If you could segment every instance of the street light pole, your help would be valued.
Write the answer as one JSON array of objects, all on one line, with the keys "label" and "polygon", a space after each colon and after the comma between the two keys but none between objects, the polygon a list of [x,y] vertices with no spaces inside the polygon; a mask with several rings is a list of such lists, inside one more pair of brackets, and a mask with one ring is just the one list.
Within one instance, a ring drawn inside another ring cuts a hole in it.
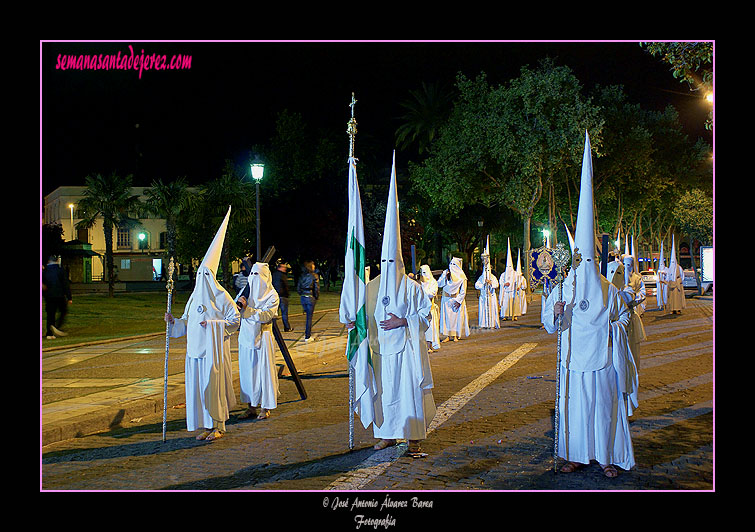
[{"label": "street light pole", "polygon": [[259,189],[259,185],[264,173],[264,164],[257,157],[251,164],[250,167],[252,177],[255,181],[256,195],[256,242],[257,252],[255,260],[256,262],[261,260],[260,220],[260,212]]}]

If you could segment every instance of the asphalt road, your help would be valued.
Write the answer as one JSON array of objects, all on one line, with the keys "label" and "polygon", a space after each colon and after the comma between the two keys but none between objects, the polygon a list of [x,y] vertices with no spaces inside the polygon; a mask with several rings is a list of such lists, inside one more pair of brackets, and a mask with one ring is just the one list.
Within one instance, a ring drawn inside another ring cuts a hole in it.
[{"label": "asphalt road", "polygon": [[[435,384],[433,395],[439,411],[423,444],[424,458],[409,458],[404,443],[377,453],[371,449],[375,437],[355,419],[355,449],[348,448],[348,372],[343,355],[322,349],[301,374],[308,397],[302,400],[291,378],[281,378],[279,405],[270,418],[261,422],[236,419],[243,409],[241,404],[233,411],[225,437],[215,442],[198,442],[185,429],[183,409],[169,401],[166,443],[162,441],[162,411],[121,422],[112,429],[50,443],[40,448],[40,490],[45,491],[219,491],[294,492],[303,498],[302,510],[312,517],[357,524],[360,516],[385,520],[377,526],[391,528],[390,521],[445,516],[451,510],[445,499],[451,492],[466,498],[472,493],[573,491],[714,492],[714,354],[712,298],[689,298],[687,308],[680,316],[654,310],[655,300],[650,297],[644,321],[648,339],[642,344],[640,370],[640,406],[630,421],[637,466],[613,479],[605,478],[596,464],[573,474],[553,473],[553,412],[555,388],[555,337],[541,329],[539,296],[535,296],[526,315],[515,322],[504,321],[500,330],[474,330],[468,339],[446,344],[430,357]],[[321,342],[336,342],[339,334],[331,318],[322,317]],[[117,365],[117,352],[86,366],[95,373]],[[67,392],[51,387],[45,392],[49,405],[61,401]],[[143,370],[123,367],[110,371],[111,376],[126,379]],[[467,301],[471,324],[476,324],[476,293],[473,289]],[[182,371],[182,359],[177,355],[173,372]],[[385,501],[387,489],[396,501]],[[365,520],[361,527],[374,528]],[[481,495],[475,502],[490,500]],[[75,363],[66,369],[73,374]]]}]

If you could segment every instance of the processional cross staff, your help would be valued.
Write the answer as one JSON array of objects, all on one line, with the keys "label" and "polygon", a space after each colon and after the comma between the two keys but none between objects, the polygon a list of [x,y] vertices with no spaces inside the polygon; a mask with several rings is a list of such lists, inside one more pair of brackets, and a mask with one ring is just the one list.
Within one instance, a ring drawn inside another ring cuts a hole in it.
[{"label": "processional cross staff", "polygon": [[[164,391],[162,431],[162,441],[166,442],[167,403],[167,390],[168,368],[169,345],[170,337],[170,323],[166,321],[165,359],[164,372]],[[167,297],[167,306],[166,313],[170,315],[172,307],[172,296],[174,281],[173,283],[174,260],[171,256],[168,266],[168,279],[166,285],[168,294]]]},{"label": "processional cross staff", "polygon": [[[354,413],[355,391],[355,376],[354,369],[351,363],[348,363],[349,377],[349,449],[354,450]],[[354,110],[356,101],[353,91],[350,105],[351,111],[351,117],[347,124],[347,133],[349,137],[349,158],[354,158],[354,142],[357,131],[356,122],[354,115]]]},{"label": "processional cross staff", "polygon": [[[556,389],[554,421],[554,472],[557,472],[557,466],[560,414],[560,389],[561,377],[560,373],[561,365],[561,340],[563,312],[558,314],[557,341],[557,356]],[[559,292],[558,302],[562,302],[563,298],[563,292],[564,270],[569,261],[569,253],[565,248],[564,243],[558,243],[552,253],[552,257],[557,270],[556,280]],[[578,249],[574,248],[574,261],[578,264],[581,257],[578,253]],[[572,267],[577,267],[574,263]]]}]

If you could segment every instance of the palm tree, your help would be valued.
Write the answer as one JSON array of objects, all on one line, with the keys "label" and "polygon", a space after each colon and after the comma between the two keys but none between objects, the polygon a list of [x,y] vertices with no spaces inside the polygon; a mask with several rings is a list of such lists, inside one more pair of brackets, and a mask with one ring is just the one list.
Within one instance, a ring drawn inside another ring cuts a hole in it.
[{"label": "palm tree", "polygon": [[180,214],[190,209],[195,202],[196,196],[190,192],[187,180],[182,177],[166,184],[160,179],[152,181],[151,188],[145,190],[146,200],[145,207],[148,212],[165,220],[167,233],[167,258],[176,257],[176,247],[177,221]]},{"label": "palm tree", "polygon": [[409,91],[413,99],[405,100],[399,104],[408,111],[400,117],[404,123],[395,131],[398,148],[406,148],[416,142],[420,154],[428,150],[438,131],[445,122],[452,108],[453,94],[446,85],[435,83],[425,84],[423,81],[421,90]]},{"label": "palm tree", "polygon": [[[211,228],[210,241],[228,209],[228,205],[232,206],[231,216],[221,255],[221,265],[223,273],[223,284],[228,288],[232,287],[231,270],[231,262],[233,258],[238,258],[247,254],[249,249],[249,236],[255,228],[255,188],[242,173],[230,160],[226,160],[221,176],[216,179],[208,181],[200,186],[200,197],[203,204],[198,206],[197,213],[203,224]],[[259,256],[254,258],[259,261]]]},{"label": "palm tree", "polygon": [[82,214],[82,220],[76,224],[78,228],[89,228],[93,227],[98,217],[102,217],[106,249],[106,264],[109,288],[108,293],[109,297],[114,297],[113,227],[124,224],[134,225],[139,222],[129,215],[136,211],[140,203],[138,197],[131,194],[132,175],[121,178],[114,172],[109,176],[104,176],[99,173],[87,176],[85,180],[86,186],[84,197],[78,204]]}]

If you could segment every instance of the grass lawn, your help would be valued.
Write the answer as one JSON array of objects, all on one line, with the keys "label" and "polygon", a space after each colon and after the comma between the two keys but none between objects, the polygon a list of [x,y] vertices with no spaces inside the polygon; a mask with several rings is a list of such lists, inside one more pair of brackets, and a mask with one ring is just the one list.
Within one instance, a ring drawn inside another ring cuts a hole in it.
[{"label": "grass lawn", "polygon": [[[167,306],[167,292],[153,292],[131,293],[118,293],[112,298],[102,294],[74,295],[73,302],[68,308],[68,313],[62,329],[69,335],[51,340],[45,339],[46,322],[45,307],[43,302],[40,323],[40,332],[42,336],[42,349],[60,346],[154,333],[165,332],[164,316]],[[337,309],[340,301],[340,286],[329,291],[322,291],[315,310]],[[174,292],[172,311],[174,315],[180,316],[191,293],[188,291]],[[294,291],[289,299],[289,316],[303,313],[299,297]]]}]

